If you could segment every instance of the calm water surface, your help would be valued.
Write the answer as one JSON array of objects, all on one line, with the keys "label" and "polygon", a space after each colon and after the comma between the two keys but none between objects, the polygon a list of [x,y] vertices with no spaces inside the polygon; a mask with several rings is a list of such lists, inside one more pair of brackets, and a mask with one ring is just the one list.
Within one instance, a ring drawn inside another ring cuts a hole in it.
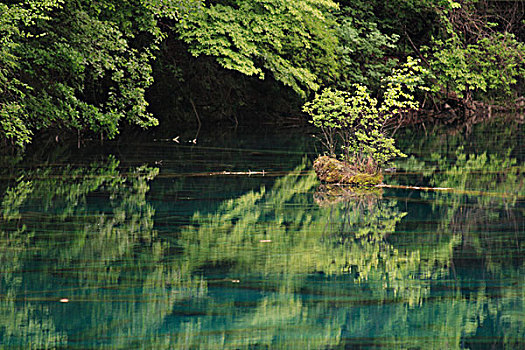
[{"label": "calm water surface", "polygon": [[[233,349],[368,349],[525,349],[524,222],[525,207],[523,127],[517,123],[491,122],[468,130],[398,134],[401,148],[409,157],[397,162],[397,173],[387,176],[384,183],[399,187],[358,194],[348,189],[330,189],[320,186],[310,168],[316,152],[312,137],[301,130],[200,133],[196,144],[150,138],[81,148],[58,146],[32,150],[25,158],[3,157],[0,173],[0,348]],[[425,191],[404,186],[452,188],[447,191]]]}]

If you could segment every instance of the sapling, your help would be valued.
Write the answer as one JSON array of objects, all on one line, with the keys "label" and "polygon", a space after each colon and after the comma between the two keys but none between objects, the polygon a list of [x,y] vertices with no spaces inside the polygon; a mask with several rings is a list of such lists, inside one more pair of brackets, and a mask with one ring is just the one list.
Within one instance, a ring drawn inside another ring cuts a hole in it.
[{"label": "sapling", "polygon": [[395,145],[394,139],[388,135],[385,129],[388,120],[399,114],[419,107],[414,97],[415,89],[425,89],[420,74],[423,70],[418,61],[409,57],[407,61],[401,68],[393,70],[392,75],[383,80],[383,94],[381,103],[372,96],[365,86],[354,83],[352,92],[343,91],[326,88],[311,101],[306,103],[302,110],[311,116],[311,123],[320,129],[321,133],[320,139],[329,156],[333,158],[339,158],[352,167],[353,171],[372,174],[380,172],[381,167],[397,157],[406,157]]}]

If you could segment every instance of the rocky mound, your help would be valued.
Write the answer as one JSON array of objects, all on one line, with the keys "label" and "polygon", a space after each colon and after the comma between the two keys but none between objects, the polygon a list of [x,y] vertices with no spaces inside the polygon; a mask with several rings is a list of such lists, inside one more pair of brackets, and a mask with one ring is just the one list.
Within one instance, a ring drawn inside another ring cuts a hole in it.
[{"label": "rocky mound", "polygon": [[320,156],[313,162],[314,169],[319,180],[326,183],[334,183],[347,184],[357,186],[374,186],[382,183],[383,177],[380,172],[374,174],[360,173],[356,171],[356,168],[347,163],[328,156]]}]

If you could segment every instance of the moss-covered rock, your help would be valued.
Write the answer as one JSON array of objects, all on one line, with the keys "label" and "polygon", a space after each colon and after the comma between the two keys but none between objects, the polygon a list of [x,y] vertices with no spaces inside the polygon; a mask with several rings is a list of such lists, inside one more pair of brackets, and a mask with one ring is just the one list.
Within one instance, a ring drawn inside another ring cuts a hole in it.
[{"label": "moss-covered rock", "polygon": [[358,172],[356,168],[347,163],[328,156],[320,156],[315,160],[313,165],[317,176],[321,182],[347,184],[355,186],[374,186],[382,183],[383,177],[381,173],[379,172],[372,174]]}]

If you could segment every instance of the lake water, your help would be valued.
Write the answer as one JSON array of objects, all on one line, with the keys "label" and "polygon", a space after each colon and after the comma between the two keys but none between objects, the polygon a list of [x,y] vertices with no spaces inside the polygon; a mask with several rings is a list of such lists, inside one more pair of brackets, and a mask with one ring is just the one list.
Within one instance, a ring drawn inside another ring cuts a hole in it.
[{"label": "lake water", "polygon": [[[3,157],[0,175],[0,348],[223,349],[524,349],[525,206],[523,126],[518,123],[495,121],[467,129],[398,133],[400,148],[410,156],[397,162],[397,172],[386,176],[384,182],[392,187],[369,193],[320,186],[310,167],[317,151],[312,136],[303,130],[251,130],[200,132],[194,145],[190,136],[173,139],[138,138],[80,148],[52,145],[32,150],[23,158]],[[423,190],[406,186],[424,186],[451,190]]]}]

